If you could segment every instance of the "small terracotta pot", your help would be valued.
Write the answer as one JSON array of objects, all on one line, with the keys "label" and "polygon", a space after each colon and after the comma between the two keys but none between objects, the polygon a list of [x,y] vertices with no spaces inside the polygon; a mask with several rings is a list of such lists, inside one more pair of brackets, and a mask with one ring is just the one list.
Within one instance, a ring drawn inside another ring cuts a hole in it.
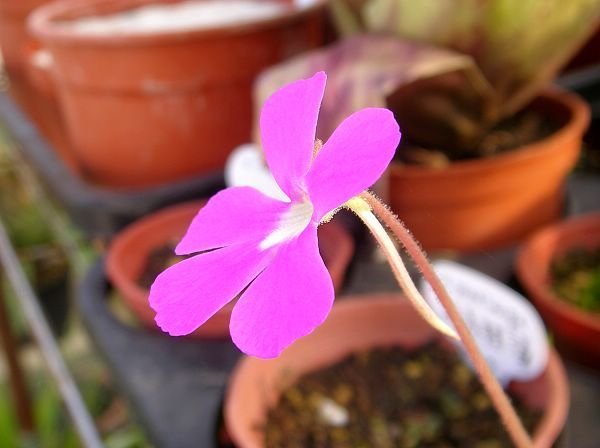
[{"label": "small terracotta pot", "polygon": [[561,125],[560,129],[545,139],[495,157],[453,163],[445,169],[434,169],[396,164],[391,164],[389,176],[391,206],[425,248],[430,250],[451,249],[462,251],[486,250],[513,244],[537,229],[559,218],[563,207],[563,184],[565,178],[578,159],[582,136],[591,118],[588,105],[573,94],[552,90],[538,97],[531,106],[549,119],[547,121]]},{"label": "small terracotta pot", "polygon": [[[235,444],[240,448],[264,448],[263,435],[259,428],[263,425],[269,408],[276,404],[281,392],[303,375],[338,362],[353,353],[378,347],[398,346],[414,350],[435,338],[435,333],[420,317],[409,303],[398,296],[382,295],[357,300],[349,299],[337,303],[325,323],[310,335],[301,339],[285,350],[279,358],[268,360],[246,357],[241,360],[231,377],[224,408],[226,426]],[[555,352],[551,352],[549,363],[544,373],[534,381],[511,385],[516,393],[532,407],[543,409],[543,417],[534,434],[534,447],[547,448],[555,441],[562,429],[566,420],[569,401],[569,394],[566,375],[560,360]]]},{"label": "small terracotta pot", "polygon": [[[61,25],[61,21],[87,16],[114,13],[150,4],[175,2],[167,0],[82,0],[54,3],[39,9],[30,17],[29,25],[32,32],[52,55],[54,64],[48,70],[54,80],[70,137],[84,173],[91,181],[113,187],[142,187],[159,184],[223,168],[228,155],[235,147],[251,139],[251,87],[256,75],[265,68],[286,58],[319,45],[322,39],[322,20],[326,0],[317,0],[308,7],[291,7],[275,17],[244,24],[194,30],[148,34],[91,36],[77,33]],[[289,5],[288,0],[276,0]]]},{"label": "small terracotta pot", "polygon": [[31,38],[27,31],[26,24],[27,17],[34,9],[52,0],[0,0],[0,45],[5,66],[11,76],[17,76],[25,70],[27,65],[23,51],[26,45]]},{"label": "small terracotta pot", "polygon": [[[149,291],[138,284],[138,280],[143,272],[148,256],[151,252],[169,243],[176,242],[182,237],[193,218],[205,202],[193,202],[170,207],[143,218],[129,226],[116,236],[109,248],[106,259],[106,269],[109,278],[119,292],[128,308],[138,317],[142,324],[150,328],[157,328],[154,321],[155,313],[148,304]],[[319,227],[319,242],[322,256],[330,273],[336,290],[342,286],[346,270],[354,252],[354,243],[348,232],[340,225],[333,221]],[[194,333],[195,336],[206,337],[227,337],[229,333],[229,320],[234,304],[228,304]]]},{"label": "small terracotta pot", "polygon": [[571,219],[546,228],[537,233],[528,240],[519,253],[516,262],[516,272],[519,280],[554,335],[557,346],[569,358],[600,370],[600,315],[586,312],[557,297],[552,290],[550,267],[553,260],[576,248],[596,249],[600,247],[600,212]]}]

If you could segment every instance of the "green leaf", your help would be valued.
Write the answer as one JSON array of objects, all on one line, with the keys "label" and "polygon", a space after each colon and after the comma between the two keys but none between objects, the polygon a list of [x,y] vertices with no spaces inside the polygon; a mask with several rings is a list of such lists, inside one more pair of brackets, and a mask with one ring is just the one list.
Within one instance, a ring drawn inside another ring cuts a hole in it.
[{"label": "green leaf", "polygon": [[597,27],[600,16],[600,0],[374,0],[368,0],[358,13],[355,22],[364,24],[364,31],[392,33],[403,38],[437,45],[460,52],[471,57],[494,89],[502,107],[497,117],[505,117],[521,109],[550,81]]}]

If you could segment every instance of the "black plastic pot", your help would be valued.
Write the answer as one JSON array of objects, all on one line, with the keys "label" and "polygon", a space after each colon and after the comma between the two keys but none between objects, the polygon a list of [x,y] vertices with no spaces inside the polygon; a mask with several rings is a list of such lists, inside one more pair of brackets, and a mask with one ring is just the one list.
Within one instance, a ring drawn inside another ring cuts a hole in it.
[{"label": "black plastic pot", "polygon": [[78,289],[78,305],[83,320],[93,340],[106,359],[116,377],[118,385],[129,399],[137,416],[146,430],[151,441],[155,446],[163,448],[182,448],[193,446],[208,448],[216,448],[222,401],[229,374],[239,356],[237,349],[228,341],[202,341],[189,339],[173,338],[158,332],[129,326],[118,320],[108,307],[107,298],[110,288],[105,278],[103,262],[99,260],[88,273]]}]

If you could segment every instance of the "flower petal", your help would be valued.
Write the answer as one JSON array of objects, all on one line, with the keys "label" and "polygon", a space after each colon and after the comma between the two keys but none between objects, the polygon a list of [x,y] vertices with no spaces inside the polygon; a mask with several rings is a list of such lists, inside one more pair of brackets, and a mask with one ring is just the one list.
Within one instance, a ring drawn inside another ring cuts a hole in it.
[{"label": "flower petal", "polygon": [[383,173],[393,157],[400,140],[400,130],[391,111],[381,108],[367,108],[354,113],[342,122],[325,144],[315,159],[306,177],[306,186],[315,210],[313,215],[317,223],[325,215],[374,184]]},{"label": "flower petal", "polygon": [[309,79],[296,81],[280,89],[267,99],[263,105],[260,120],[261,140],[267,162],[272,173],[282,190],[293,200],[298,197],[297,185],[308,170],[312,159],[318,115],[326,83],[326,76],[325,72],[319,72]]},{"label": "flower petal", "polygon": [[299,237],[282,248],[274,260],[247,289],[234,307],[230,324],[231,336],[236,345],[247,354],[264,358],[276,357],[295,340],[310,333],[325,320],[333,304],[334,292],[331,278],[319,254],[316,227],[310,226]]},{"label": "flower petal", "polygon": [[198,255],[183,261],[167,269],[158,276],[151,288],[149,298],[150,306],[157,312],[155,320],[159,327],[173,336],[179,336],[189,334],[203,324],[222,307],[234,298],[264,269],[274,255],[275,251],[260,251],[255,244],[244,244],[229,247]]},{"label": "flower petal", "polygon": [[175,251],[178,256],[242,243],[259,241],[263,239],[276,228],[282,215],[290,208],[290,203],[282,202],[268,197],[254,188],[248,187],[233,187],[221,191],[211,198],[205,206],[200,210],[191,223],[185,235],[177,246]]}]

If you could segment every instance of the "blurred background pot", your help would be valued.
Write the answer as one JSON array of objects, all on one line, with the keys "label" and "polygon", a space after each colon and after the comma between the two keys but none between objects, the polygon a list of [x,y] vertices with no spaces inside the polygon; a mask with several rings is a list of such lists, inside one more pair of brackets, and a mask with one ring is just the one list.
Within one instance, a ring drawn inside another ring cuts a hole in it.
[{"label": "blurred background pot", "polygon": [[39,6],[49,2],[51,0],[0,0],[0,46],[5,67],[11,76],[16,76],[22,73],[26,69],[27,63],[23,54],[23,50],[26,45],[31,39],[26,27],[26,20],[29,13]]},{"label": "blurred background pot", "polygon": [[147,33],[86,33],[65,24],[78,19],[113,14],[145,6],[160,4],[176,5],[181,2],[150,0],[87,0],[58,2],[39,9],[30,18],[30,29],[52,56],[47,73],[53,78],[65,118],[67,130],[84,175],[94,182],[115,187],[141,187],[163,183],[222,168],[230,151],[250,138],[251,118],[251,86],[256,75],[265,68],[292,55],[319,45],[322,39],[322,22],[325,0],[316,0],[306,6],[280,0],[286,7],[274,16],[238,24]]},{"label": "blurred background pot", "polygon": [[485,250],[509,245],[522,239],[533,231],[558,219],[562,214],[564,195],[564,180],[577,161],[581,148],[581,141],[590,119],[589,106],[575,95],[560,90],[548,90],[535,100],[530,108],[538,112],[550,123],[559,124],[559,129],[548,137],[525,146],[487,158],[455,162],[441,169],[392,163],[389,170],[390,204],[427,250],[452,249],[463,251]]},{"label": "blurred background pot", "polygon": [[[110,246],[106,260],[106,268],[108,276],[129,309],[138,317],[142,324],[150,328],[157,328],[154,321],[155,313],[148,304],[148,289],[141,285],[140,281],[153,252],[176,244],[181,238],[195,215],[205,202],[193,202],[170,207],[150,215],[129,226],[115,237]],[[330,273],[336,290],[341,289],[346,271],[354,252],[354,243],[348,232],[334,220],[318,228],[320,252]],[[232,303],[222,309],[193,334],[202,337],[229,337],[229,321],[233,305]]]},{"label": "blurred background pot", "polygon": [[565,355],[581,363],[600,369],[600,314],[586,311],[577,307],[558,297],[553,288],[551,266],[554,260],[576,249],[600,250],[600,214],[596,213],[574,218],[543,229],[530,238],[520,251],[516,263],[516,271],[519,280],[552,332],[559,350],[564,351]]},{"label": "blurred background pot", "polygon": [[[297,341],[278,358],[270,360],[263,360],[247,357],[243,358],[236,368],[231,378],[225,404],[225,419],[228,431],[239,448],[264,448],[263,435],[260,429],[264,424],[268,410],[276,403],[282,391],[296,381],[300,376],[334,364],[351,354],[377,347],[399,346],[408,349],[416,349],[435,339],[435,333],[419,316],[410,304],[399,296],[381,296],[354,300],[338,301],[325,323],[308,336]],[[550,360],[545,372],[538,379],[525,383],[511,383],[512,391],[531,406],[543,410],[543,415],[534,435],[534,446],[538,448],[548,448],[555,442],[563,427],[567,416],[569,397],[566,375],[560,360],[555,352],[551,352]]]},{"label": "blurred background pot", "polygon": [[43,90],[39,89],[38,83],[31,83],[32,64],[31,60],[32,52],[37,46],[26,25],[27,18],[31,12],[40,6],[50,2],[50,0],[0,0],[0,45],[5,69],[10,81],[8,91],[11,96],[35,123],[37,128],[48,140],[63,160],[73,171],[77,171],[75,160],[71,153],[70,146],[64,135],[61,113],[55,98],[45,95]]}]

